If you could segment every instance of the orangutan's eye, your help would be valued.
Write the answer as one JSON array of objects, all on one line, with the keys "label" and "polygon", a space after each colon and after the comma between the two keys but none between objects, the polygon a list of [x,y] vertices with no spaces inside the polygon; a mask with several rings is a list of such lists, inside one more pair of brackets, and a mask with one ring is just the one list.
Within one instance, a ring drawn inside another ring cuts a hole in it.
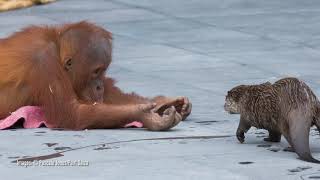
[{"label": "orangutan's eye", "polygon": [[92,72],[92,74],[93,78],[97,78],[103,74],[106,70],[104,66],[98,66],[100,67],[96,67]]},{"label": "orangutan's eye", "polygon": [[100,68],[99,68],[95,70],[94,71],[94,75],[99,75],[100,72]]}]

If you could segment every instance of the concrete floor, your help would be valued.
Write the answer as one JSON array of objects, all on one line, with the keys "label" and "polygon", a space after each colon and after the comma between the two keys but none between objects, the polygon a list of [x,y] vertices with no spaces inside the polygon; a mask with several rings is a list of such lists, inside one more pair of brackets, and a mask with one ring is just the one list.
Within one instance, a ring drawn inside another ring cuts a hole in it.
[{"label": "concrete floor", "polygon": [[[274,81],[282,77],[295,76],[307,82],[318,96],[320,93],[319,70],[320,64],[320,0],[226,0],[222,1],[214,0],[91,0],[59,0],[55,3],[16,11],[0,13],[0,36],[4,37],[29,24],[53,24],[83,20],[95,22],[113,32],[114,40],[114,61],[107,73],[118,80],[118,86],[127,92],[133,91],[148,96],[163,94],[171,96],[182,95],[189,96],[194,106],[193,112],[189,119],[168,132],[151,132],[140,129],[65,131],[50,130],[45,128],[29,130],[22,129],[0,131],[0,179],[64,179],[68,180],[79,179],[151,179],[155,180],[172,179],[267,179],[320,179],[320,166],[298,160],[296,154],[282,151],[287,145],[284,139],[281,143],[267,143],[262,141],[266,131],[253,129],[246,135],[246,143],[240,145],[234,136],[240,116],[226,114],[223,109],[224,96],[229,89],[239,84],[250,84],[268,81]],[[61,154],[65,156],[49,160],[59,162],[79,160],[83,163],[89,162],[89,166],[66,167],[38,166],[23,167],[11,162],[19,158],[52,154],[69,148],[76,148]],[[102,143],[150,138],[173,137],[178,136],[211,136],[207,139],[147,140],[100,145]],[[320,160],[319,135],[312,129],[310,137],[313,156]]]}]

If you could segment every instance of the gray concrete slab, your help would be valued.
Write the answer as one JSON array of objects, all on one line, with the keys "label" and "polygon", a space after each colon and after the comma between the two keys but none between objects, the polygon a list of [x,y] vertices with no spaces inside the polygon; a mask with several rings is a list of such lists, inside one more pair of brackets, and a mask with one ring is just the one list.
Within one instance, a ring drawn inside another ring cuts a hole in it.
[{"label": "gray concrete slab", "polygon": [[[320,4],[318,0],[303,1],[299,0],[227,0],[223,1],[213,0],[164,0],[160,1],[144,0],[59,0],[55,3],[14,11],[0,13],[0,37],[4,37],[26,25],[37,24],[53,24],[83,20],[89,20],[110,30],[114,36],[114,61],[107,73],[118,81],[117,85],[126,92],[134,91],[145,96],[152,96],[163,94],[171,96],[184,95],[190,97],[194,107],[193,112],[189,119],[168,132],[151,132],[141,129],[96,130],[80,131],[62,131],[45,129],[20,129],[0,131],[0,167],[1,179],[109,179],[240,179],[320,179],[319,166],[298,160],[296,154],[282,151],[288,145],[284,139],[281,143],[266,143],[261,140],[267,135],[265,130],[251,129],[246,136],[246,143],[240,145],[234,136],[239,119],[239,115],[229,115],[223,111],[224,96],[229,89],[239,84],[249,84],[275,80],[287,76],[295,76],[304,80],[311,86],[316,94],[320,96],[320,84],[318,71],[320,52],[320,37],[319,30]],[[67,167],[37,166],[23,167],[11,162],[19,158],[51,154],[70,148],[76,149],[63,153],[64,156],[52,159],[60,162],[78,160],[89,162],[89,166]],[[311,148],[315,157],[320,159],[319,135],[313,128],[310,134]],[[213,136],[209,139],[142,140],[148,138],[178,137],[178,136]],[[132,142],[119,142],[127,140],[140,140]],[[102,146],[101,143],[111,143],[118,142]]]}]

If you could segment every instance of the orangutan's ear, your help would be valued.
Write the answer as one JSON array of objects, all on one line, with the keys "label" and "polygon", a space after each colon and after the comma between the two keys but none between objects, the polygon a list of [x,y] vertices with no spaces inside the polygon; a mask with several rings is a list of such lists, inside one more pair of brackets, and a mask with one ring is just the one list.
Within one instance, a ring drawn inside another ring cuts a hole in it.
[{"label": "orangutan's ear", "polygon": [[66,58],[66,60],[64,62],[64,68],[66,71],[70,71],[72,69],[72,65],[73,61],[72,63],[72,58]]}]

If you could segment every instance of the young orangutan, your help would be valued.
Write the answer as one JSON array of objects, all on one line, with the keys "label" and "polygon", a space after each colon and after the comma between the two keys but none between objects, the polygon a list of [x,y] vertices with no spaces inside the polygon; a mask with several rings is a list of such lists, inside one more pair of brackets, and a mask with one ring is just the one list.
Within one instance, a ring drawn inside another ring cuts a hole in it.
[{"label": "young orangutan", "polygon": [[141,121],[148,130],[168,130],[176,125],[191,113],[191,104],[186,97],[169,98],[161,96],[151,99],[141,97],[133,93],[129,94],[122,93],[119,88],[115,87],[112,79],[104,75],[111,61],[112,45],[112,38],[110,33],[102,28],[87,22],[81,22],[59,26],[31,26],[0,41],[0,118],[4,118],[20,107],[30,105],[43,107],[50,128],[62,128],[78,130],[88,128],[119,128],[130,122]]}]

